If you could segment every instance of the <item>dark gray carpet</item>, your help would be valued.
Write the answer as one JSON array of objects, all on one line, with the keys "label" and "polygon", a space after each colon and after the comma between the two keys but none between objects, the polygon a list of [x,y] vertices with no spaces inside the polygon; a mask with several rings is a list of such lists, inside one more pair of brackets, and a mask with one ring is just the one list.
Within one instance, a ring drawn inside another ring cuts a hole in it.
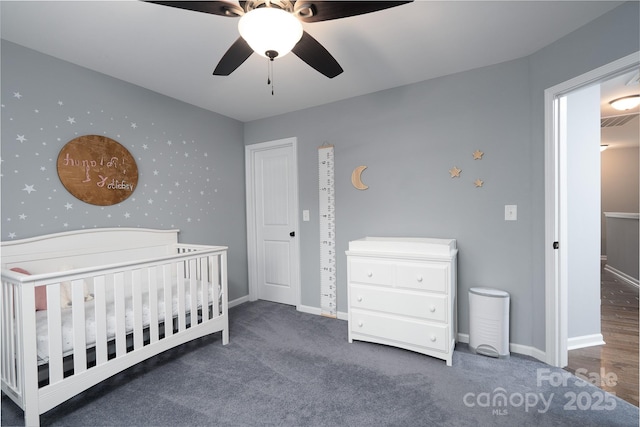
[{"label": "dark gray carpet", "polygon": [[[179,347],[129,369],[41,416],[42,425],[71,426],[460,426],[638,426],[639,409],[590,385],[578,386],[576,377],[530,358],[513,354],[510,359],[500,360],[472,354],[463,343],[457,347],[451,368],[444,361],[391,347],[361,342],[347,343],[347,322],[298,312],[292,307],[260,301],[241,305],[230,310],[230,344],[222,347],[220,333]],[[23,425],[22,412],[4,395],[2,401],[2,425]],[[560,384],[562,375],[569,375],[565,385]],[[552,379],[538,382],[539,375]]]}]

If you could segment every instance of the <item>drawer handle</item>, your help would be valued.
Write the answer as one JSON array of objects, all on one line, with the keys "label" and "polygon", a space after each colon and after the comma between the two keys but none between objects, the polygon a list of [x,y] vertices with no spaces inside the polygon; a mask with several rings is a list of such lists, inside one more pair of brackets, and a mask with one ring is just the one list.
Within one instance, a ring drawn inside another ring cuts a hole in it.
[{"label": "drawer handle", "polygon": [[362,296],[358,296],[357,299],[358,302],[362,302],[363,298]]},{"label": "drawer handle", "polygon": [[417,278],[417,282],[421,283],[423,281],[423,277],[422,276],[418,276]]},{"label": "drawer handle", "polygon": [[433,305],[432,304],[429,308],[429,310],[432,314],[433,313],[436,311],[436,307]]},{"label": "drawer handle", "polygon": [[368,272],[367,275],[370,279],[373,275],[373,272]]},{"label": "drawer handle", "polygon": [[431,335],[430,340],[431,342],[435,342],[436,341],[436,337],[435,335]]},{"label": "drawer handle", "polygon": [[359,327],[363,327],[363,321],[359,320],[361,321],[358,321],[358,325]]}]

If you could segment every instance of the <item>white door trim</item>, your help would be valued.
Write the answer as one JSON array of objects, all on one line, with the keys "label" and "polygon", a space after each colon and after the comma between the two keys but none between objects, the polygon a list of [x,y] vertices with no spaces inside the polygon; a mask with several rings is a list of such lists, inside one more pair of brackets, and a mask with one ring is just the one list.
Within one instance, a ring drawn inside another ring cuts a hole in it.
[{"label": "white door trim", "polygon": [[[545,352],[546,362],[552,366],[563,367],[567,365],[567,328],[568,324],[567,309],[567,294],[568,290],[566,249],[562,246],[566,239],[566,167],[566,147],[559,143],[560,139],[558,122],[560,97],[574,90],[606,80],[640,65],[640,52],[636,52],[591,71],[545,90],[544,98],[545,110],[545,259],[545,329],[546,345]],[[552,244],[556,241],[560,242],[560,251],[554,250]]]},{"label": "white door trim", "polygon": [[256,214],[254,178],[255,153],[262,151],[286,147],[291,147],[293,152],[294,160],[292,164],[294,180],[292,184],[294,197],[293,203],[295,211],[293,229],[297,233],[293,243],[294,259],[292,276],[294,280],[293,286],[295,294],[295,300],[296,308],[300,308],[300,256],[298,215],[299,209],[298,178],[297,138],[292,137],[283,139],[254,144],[245,146],[245,168],[246,202],[247,240],[248,273],[249,287],[249,300],[254,301],[258,299],[258,289],[257,276],[258,278]]}]

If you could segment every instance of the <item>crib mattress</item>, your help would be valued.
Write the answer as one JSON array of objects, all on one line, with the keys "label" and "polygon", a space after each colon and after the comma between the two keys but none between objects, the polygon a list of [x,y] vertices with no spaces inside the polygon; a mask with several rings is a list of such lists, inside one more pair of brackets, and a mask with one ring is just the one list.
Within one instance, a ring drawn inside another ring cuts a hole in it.
[{"label": "crib mattress", "polygon": [[[48,363],[49,357],[49,339],[47,319],[47,310],[36,311],[37,337],[37,353],[39,365]],[[63,308],[61,312],[62,329],[61,327],[63,357],[73,353],[73,336],[74,328],[72,314],[72,308]],[[95,347],[96,339],[95,300],[85,301],[85,333],[87,348]],[[107,337],[111,341],[116,335],[116,328],[115,307],[113,303],[106,303]],[[134,317],[132,297],[126,297],[125,302],[125,325],[126,333],[130,334],[134,328]],[[144,329],[150,325],[149,293],[142,295],[142,319]],[[163,289],[158,289],[158,323],[163,322],[166,316]],[[177,285],[174,283],[172,291],[172,309],[171,318],[178,316],[178,304]],[[186,313],[190,313],[191,307],[190,289],[187,284],[185,291],[185,305]],[[197,309],[202,307],[202,283],[198,280],[197,291]],[[208,284],[208,300],[210,304],[213,299],[213,287]],[[222,293],[220,289],[218,303],[221,303]]]}]

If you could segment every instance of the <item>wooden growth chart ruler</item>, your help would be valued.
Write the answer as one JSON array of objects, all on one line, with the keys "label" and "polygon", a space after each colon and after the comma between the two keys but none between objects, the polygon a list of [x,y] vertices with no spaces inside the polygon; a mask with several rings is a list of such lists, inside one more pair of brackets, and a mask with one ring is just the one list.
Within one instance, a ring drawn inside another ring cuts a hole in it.
[{"label": "wooden growth chart ruler", "polygon": [[334,152],[334,145],[324,145],[318,148],[319,178],[319,213],[320,235],[320,266],[321,288],[321,315],[328,317],[337,318],[336,291],[335,211]]}]

